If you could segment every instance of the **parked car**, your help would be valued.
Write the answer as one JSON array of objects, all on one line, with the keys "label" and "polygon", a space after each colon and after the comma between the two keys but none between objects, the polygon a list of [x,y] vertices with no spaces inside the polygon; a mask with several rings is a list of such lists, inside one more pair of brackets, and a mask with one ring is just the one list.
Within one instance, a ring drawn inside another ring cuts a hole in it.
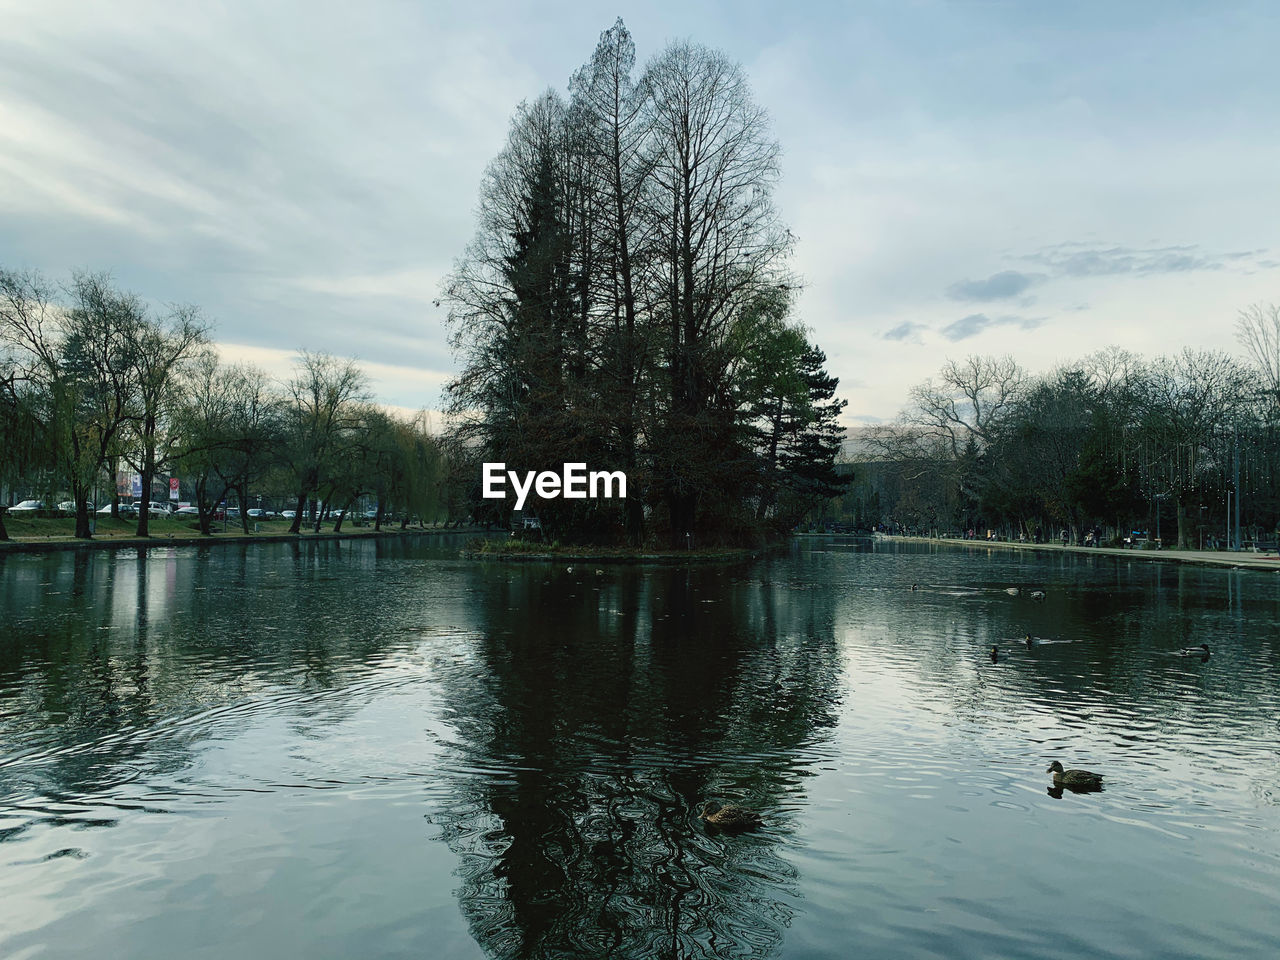
[{"label": "parked car", "polygon": [[24,514],[34,516],[40,511],[44,510],[44,505],[43,501],[35,500],[25,500],[8,509],[10,514]]},{"label": "parked car", "polygon": [[247,515],[250,519],[261,520],[269,519],[274,515],[269,511],[258,508],[252,508],[247,511]]},{"label": "parked car", "polygon": [[190,516],[199,516],[199,508],[194,506],[188,506],[184,507],[179,507],[174,516],[181,516],[185,517]]},{"label": "parked car", "polygon": [[[76,505],[74,500],[59,502],[57,509],[60,514],[67,516],[74,516],[76,512]],[[86,506],[90,513],[94,512],[94,504],[90,501]]]},{"label": "parked car", "polygon": [[280,518],[292,521],[297,515],[296,510],[289,509],[281,511]]},{"label": "parked car", "polygon": [[[123,517],[136,515],[136,508],[134,504],[121,502],[119,505],[119,515]],[[111,514],[112,506],[108,503],[95,512],[100,516],[107,516]]]}]

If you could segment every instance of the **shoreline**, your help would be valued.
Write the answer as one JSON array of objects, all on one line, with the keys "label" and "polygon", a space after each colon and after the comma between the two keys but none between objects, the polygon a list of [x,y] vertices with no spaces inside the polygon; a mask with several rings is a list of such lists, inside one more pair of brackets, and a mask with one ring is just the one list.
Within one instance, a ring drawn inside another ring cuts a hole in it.
[{"label": "shoreline", "polygon": [[229,532],[207,536],[196,535],[186,536],[163,535],[144,538],[122,536],[97,539],[51,538],[42,540],[18,539],[0,542],[0,555],[11,553],[37,553],[110,549],[149,549],[178,546],[280,543],[296,543],[312,541],[333,541],[367,539],[389,539],[412,536],[475,535],[484,531],[472,527],[455,529],[386,529],[379,531],[361,529],[341,532],[244,534],[239,532]]},{"label": "shoreline", "polygon": [[464,560],[519,563],[524,562],[561,562],[612,565],[675,565],[684,563],[741,562],[755,559],[763,554],[764,550],[743,548],[705,553],[682,551],[671,551],[597,554],[570,552],[508,552],[504,553],[467,549],[461,550],[460,555]]},{"label": "shoreline", "polygon": [[468,545],[457,554],[467,561],[496,561],[500,563],[545,563],[549,562],[626,564],[729,563],[747,561],[763,556],[771,548],[747,547],[710,550],[634,550],[623,548],[595,548],[601,551],[595,554],[588,548],[557,550],[538,549],[504,550],[483,550]]},{"label": "shoreline", "polygon": [[884,535],[884,542],[907,542],[937,544],[974,549],[1003,549],[1007,550],[1069,553],[1090,556],[1107,556],[1148,561],[1178,563],[1205,566],[1272,571],[1280,571],[1280,555],[1242,552],[1126,549],[1113,547],[1086,547],[1074,545],[1024,543],[1001,541],[969,540],[954,538]]}]

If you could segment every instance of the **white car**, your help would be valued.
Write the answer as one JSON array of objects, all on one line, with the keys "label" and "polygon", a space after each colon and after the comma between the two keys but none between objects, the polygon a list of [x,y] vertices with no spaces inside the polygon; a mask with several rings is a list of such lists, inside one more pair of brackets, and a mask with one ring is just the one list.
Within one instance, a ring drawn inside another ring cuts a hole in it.
[{"label": "white car", "polygon": [[175,516],[199,516],[199,508],[194,506],[180,507],[176,512]]},{"label": "white car", "polygon": [[9,514],[29,514],[33,515],[44,509],[44,505],[42,501],[36,500],[25,500],[8,509]]}]

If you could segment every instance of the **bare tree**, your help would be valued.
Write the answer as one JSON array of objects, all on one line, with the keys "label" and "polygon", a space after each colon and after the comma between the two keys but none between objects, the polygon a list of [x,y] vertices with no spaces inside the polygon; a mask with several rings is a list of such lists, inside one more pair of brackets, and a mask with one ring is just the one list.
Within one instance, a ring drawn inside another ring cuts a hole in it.
[{"label": "bare tree", "polygon": [[941,371],[939,382],[929,380],[911,390],[912,407],[907,414],[907,421],[928,434],[947,441],[953,457],[958,457],[970,439],[981,445],[990,443],[998,426],[1020,396],[1027,379],[1024,370],[1010,357],[971,356],[962,362],[948,361]]},{"label": "bare tree", "polygon": [[282,405],[279,396],[273,392],[267,374],[259,368],[246,364],[232,367],[225,373],[226,417],[215,466],[227,490],[235,490],[240,507],[240,523],[243,534],[249,532],[249,491],[252,485],[264,477],[277,462],[282,440]]},{"label": "bare tree", "polygon": [[[605,392],[617,402],[609,404],[609,421],[617,435],[622,470],[634,478],[639,459],[640,391],[648,360],[648,340],[641,322],[638,296],[647,283],[644,278],[646,238],[641,208],[652,159],[646,147],[648,124],[645,93],[634,84],[635,46],[621,19],[602,34],[591,60],[571,80],[574,114],[586,146],[585,152],[596,172],[601,201],[597,207],[595,242],[600,279],[595,296],[602,302],[604,347],[599,352]],[[634,546],[643,540],[643,500],[638,495],[625,501],[627,538]]]},{"label": "bare tree", "polygon": [[353,360],[336,358],[327,354],[303,351],[299,356],[296,375],[286,383],[286,401],[282,417],[287,463],[293,482],[297,505],[290,532],[296,534],[300,529],[308,498],[320,488],[326,470],[331,468],[333,458],[341,455],[337,445],[341,432],[351,425],[356,406],[369,399],[367,378]]},{"label": "bare tree", "polygon": [[673,542],[680,543],[694,527],[700,495],[720,478],[716,467],[725,458],[723,420],[713,410],[728,361],[727,341],[742,308],[764,289],[787,284],[786,261],[792,238],[779,222],[771,197],[778,174],[779,146],[771,135],[767,113],[754,102],[741,68],[716,51],[686,41],[670,45],[646,70],[644,84],[649,97],[652,158],[645,212],[654,264],[653,308],[666,325],[665,362],[670,400],[660,436],[653,446],[668,505]]},{"label": "bare tree", "polygon": [[206,349],[199,352],[190,365],[183,380],[180,402],[176,413],[178,433],[182,436],[182,447],[176,457],[176,464],[193,486],[201,534],[210,536],[213,505],[225,497],[227,486],[218,469],[231,428],[231,397],[234,390],[235,372],[223,367],[213,349]]},{"label": "bare tree", "polygon": [[1186,349],[1173,357],[1159,358],[1149,365],[1143,381],[1141,397],[1142,428],[1154,451],[1147,468],[1153,480],[1177,504],[1178,544],[1182,549],[1191,547],[1190,505],[1192,496],[1209,473],[1222,473],[1224,457],[1224,433],[1231,428],[1245,408],[1245,373],[1234,359],[1221,352]]},{"label": "bare tree", "polygon": [[1237,336],[1256,368],[1262,381],[1261,389],[1268,394],[1273,405],[1280,406],[1280,304],[1266,304],[1258,303],[1241,310],[1237,322]]},{"label": "bare tree", "polygon": [[39,275],[4,273],[0,280],[6,341],[27,355],[26,375],[42,394],[42,415],[59,470],[69,486],[76,506],[76,537],[90,537],[88,503],[101,466],[133,412],[136,395],[136,381],[129,335],[145,315],[138,297],[116,290],[107,274],[76,273],[67,291],[71,306],[63,307],[56,300],[52,289]]},{"label": "bare tree", "polygon": [[126,457],[140,475],[143,499],[138,512],[136,537],[149,537],[150,502],[153,480],[159,471],[167,469],[178,452],[181,439],[176,416],[183,369],[208,341],[207,327],[193,306],[174,307],[164,320],[143,316],[126,330],[136,383],[136,403],[130,419],[128,433],[130,442]]}]

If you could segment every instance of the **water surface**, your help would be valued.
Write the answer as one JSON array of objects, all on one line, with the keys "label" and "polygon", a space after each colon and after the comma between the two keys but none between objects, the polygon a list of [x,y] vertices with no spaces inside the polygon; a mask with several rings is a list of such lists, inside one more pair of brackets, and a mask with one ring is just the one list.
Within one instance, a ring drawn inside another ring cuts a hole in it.
[{"label": "water surface", "polygon": [[[1270,957],[1280,944],[1280,576],[1111,558],[864,543],[809,539],[781,555],[745,566],[637,569],[467,563],[438,541],[335,542],[0,557],[0,956],[369,957]],[[704,798],[750,804],[767,818],[764,830],[732,837],[707,832],[695,815]],[[1055,795],[1044,767],[1053,759],[1105,773],[1103,793]],[[1175,652],[1204,641],[1214,650],[1207,663]]]}]

